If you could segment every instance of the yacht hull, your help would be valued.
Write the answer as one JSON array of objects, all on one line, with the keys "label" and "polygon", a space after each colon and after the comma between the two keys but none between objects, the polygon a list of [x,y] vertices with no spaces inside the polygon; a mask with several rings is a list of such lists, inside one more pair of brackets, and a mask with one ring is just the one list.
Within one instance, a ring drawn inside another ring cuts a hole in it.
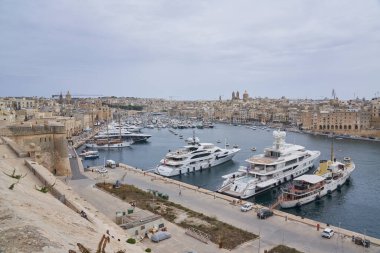
[{"label": "yacht hull", "polygon": [[331,180],[331,182],[326,183],[323,188],[318,192],[309,196],[305,197],[295,200],[281,200],[280,203],[281,208],[291,208],[300,206],[304,205],[321,198],[328,194],[329,194],[336,190],[347,182],[348,179],[355,168],[355,166],[353,166],[353,168],[347,173],[342,177],[337,179],[338,180]]},{"label": "yacht hull", "polygon": [[226,162],[230,161],[234,156],[240,149],[236,149],[232,151],[227,155],[227,156],[219,158],[214,158],[208,162],[205,161],[194,164],[186,164],[178,168],[174,169],[164,164],[162,164],[156,167],[155,172],[155,173],[166,177],[170,177],[188,173],[193,172],[200,171],[211,168]]}]

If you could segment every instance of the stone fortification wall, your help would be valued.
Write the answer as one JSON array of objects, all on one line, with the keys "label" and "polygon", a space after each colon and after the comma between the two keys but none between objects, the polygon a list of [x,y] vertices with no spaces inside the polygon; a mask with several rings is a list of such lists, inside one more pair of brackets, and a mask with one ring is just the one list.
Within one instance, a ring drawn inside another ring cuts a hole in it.
[{"label": "stone fortification wall", "polygon": [[71,174],[71,170],[68,158],[68,152],[65,128],[61,125],[22,125],[18,126],[10,126],[0,129],[0,134],[3,136],[7,136],[13,140],[38,163],[42,164],[54,174],[58,176],[66,176]]}]

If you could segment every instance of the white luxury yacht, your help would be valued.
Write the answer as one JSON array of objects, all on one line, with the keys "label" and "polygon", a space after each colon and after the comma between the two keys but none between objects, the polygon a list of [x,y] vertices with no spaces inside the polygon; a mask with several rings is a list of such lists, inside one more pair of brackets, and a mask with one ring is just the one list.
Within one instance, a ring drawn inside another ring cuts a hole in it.
[{"label": "white luxury yacht", "polygon": [[299,145],[285,143],[286,132],[281,131],[274,131],[273,136],[275,140],[273,147],[267,148],[264,150],[264,154],[254,156],[246,160],[248,167],[242,166],[235,172],[222,176],[225,180],[218,191],[219,192],[242,199],[246,199],[254,195],[262,192],[305,173],[314,166],[313,162],[320,156],[320,151],[310,151]]},{"label": "white luxury yacht", "polygon": [[152,136],[150,135],[138,132],[133,132],[127,131],[128,127],[121,127],[118,125],[114,125],[116,124],[112,123],[108,125],[108,129],[107,127],[106,130],[101,131],[94,137],[95,139],[116,138],[120,138],[130,140],[134,141],[133,142],[133,143],[146,141]]},{"label": "white luxury yacht", "polygon": [[165,157],[160,161],[160,165],[156,166],[155,173],[168,177],[197,171],[215,166],[228,161],[232,159],[233,157],[240,149],[235,148],[233,149],[225,149],[218,147],[211,143],[198,143],[194,137],[194,141],[189,145],[184,146],[184,148],[171,152],[167,153]]}]

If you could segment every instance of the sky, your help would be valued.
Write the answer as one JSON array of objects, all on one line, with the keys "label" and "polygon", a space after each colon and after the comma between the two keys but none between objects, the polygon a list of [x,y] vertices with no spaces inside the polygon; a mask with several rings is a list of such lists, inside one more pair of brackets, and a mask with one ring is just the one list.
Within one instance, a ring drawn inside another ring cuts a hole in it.
[{"label": "sky", "polygon": [[332,96],[333,88],[339,99],[368,98],[380,96],[380,0],[233,0],[53,0],[0,0],[0,96],[49,96],[69,91],[74,95],[117,96],[159,98],[179,100],[230,99],[232,91],[248,92],[251,97],[288,98],[306,98],[319,99]]}]

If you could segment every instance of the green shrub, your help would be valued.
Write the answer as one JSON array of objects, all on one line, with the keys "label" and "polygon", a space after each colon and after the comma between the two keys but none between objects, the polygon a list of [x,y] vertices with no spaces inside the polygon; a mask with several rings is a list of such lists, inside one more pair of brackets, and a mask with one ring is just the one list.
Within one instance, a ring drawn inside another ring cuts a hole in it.
[{"label": "green shrub", "polygon": [[150,252],[153,251],[149,248],[148,248],[144,251],[146,252]]},{"label": "green shrub", "polygon": [[129,238],[128,240],[127,238],[127,243],[134,244],[136,243],[136,240],[133,238]]}]

